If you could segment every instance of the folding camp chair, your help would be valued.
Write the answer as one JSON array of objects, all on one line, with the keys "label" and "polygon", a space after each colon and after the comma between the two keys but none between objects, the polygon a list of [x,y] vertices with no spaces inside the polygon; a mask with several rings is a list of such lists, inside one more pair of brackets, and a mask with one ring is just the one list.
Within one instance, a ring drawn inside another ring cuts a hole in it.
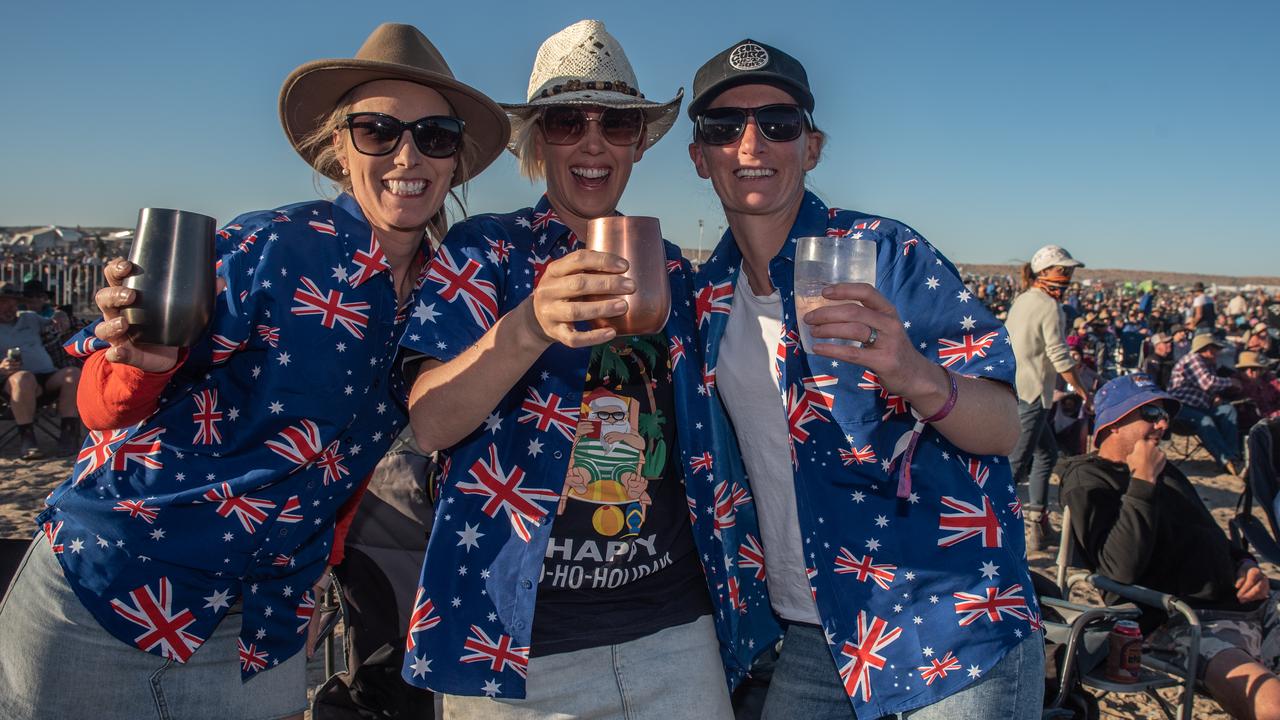
[{"label": "folding camp chair", "polygon": [[[1280,486],[1280,418],[1259,420],[1249,431],[1246,444],[1248,461],[1245,488],[1238,501],[1236,515],[1229,523],[1232,540],[1245,542],[1258,557],[1274,564],[1280,564],[1280,527],[1275,512],[1275,502]],[[1255,499],[1267,519],[1266,526],[1252,513]]]},{"label": "folding camp chair", "polygon": [[[1044,718],[1074,717],[1071,694],[1076,683],[1094,694],[1144,694],[1152,698],[1169,719],[1190,720],[1197,690],[1196,676],[1199,651],[1200,623],[1192,609],[1178,598],[1139,586],[1122,584],[1079,565],[1083,557],[1072,529],[1070,508],[1064,507],[1055,579],[1061,599],[1041,595],[1040,600],[1044,609],[1046,638],[1063,646],[1056,696],[1047,705]],[[1190,627],[1189,659],[1180,666],[1173,659],[1144,648],[1142,667],[1137,683],[1119,683],[1106,678],[1104,668],[1108,647],[1108,633],[1118,619],[1137,619],[1141,612],[1135,603],[1163,609],[1171,615],[1181,615]],[[1113,594],[1127,601],[1123,604],[1097,605],[1068,602],[1072,587],[1083,579],[1100,592]],[[1157,689],[1182,686],[1181,700],[1175,705],[1159,694]]]}]

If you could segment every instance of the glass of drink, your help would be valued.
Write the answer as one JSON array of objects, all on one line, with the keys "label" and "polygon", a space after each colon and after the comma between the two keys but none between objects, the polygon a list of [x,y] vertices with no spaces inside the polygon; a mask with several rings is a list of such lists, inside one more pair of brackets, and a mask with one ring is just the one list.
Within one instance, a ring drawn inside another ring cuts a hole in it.
[{"label": "glass of drink", "polygon": [[[794,295],[797,320],[802,346],[806,353],[812,353],[815,340],[811,333],[812,327],[802,319],[807,313],[824,306],[844,303],[822,297],[823,288],[833,284],[861,282],[876,285],[876,243],[872,240],[850,236],[815,236],[797,238],[794,265]],[[836,338],[818,338],[817,342],[852,345],[861,348],[861,342]]]},{"label": "glass of drink", "polygon": [[133,305],[123,309],[122,314],[136,342],[169,346],[189,347],[200,337],[212,315],[215,293],[214,260],[214,242],[215,220],[208,216],[186,211],[156,208],[142,208],[139,213],[139,219],[129,258],[134,267],[134,273],[124,281],[124,286],[136,290],[137,298]]}]

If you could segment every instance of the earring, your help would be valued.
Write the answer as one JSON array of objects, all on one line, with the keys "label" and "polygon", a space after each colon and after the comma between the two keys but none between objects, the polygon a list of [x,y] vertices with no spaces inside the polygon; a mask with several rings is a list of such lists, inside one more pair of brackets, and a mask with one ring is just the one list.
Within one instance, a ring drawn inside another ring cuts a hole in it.
[{"label": "earring", "polygon": [[349,171],[347,167],[343,167],[341,173],[344,177],[345,176],[349,175]]}]

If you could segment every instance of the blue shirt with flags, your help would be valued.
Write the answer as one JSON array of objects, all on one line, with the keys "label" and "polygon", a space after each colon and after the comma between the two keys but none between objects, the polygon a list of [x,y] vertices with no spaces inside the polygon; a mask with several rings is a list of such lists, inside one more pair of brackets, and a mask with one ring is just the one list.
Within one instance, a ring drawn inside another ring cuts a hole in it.
[{"label": "blue shirt with flags", "polygon": [[[918,420],[906,400],[887,391],[870,369],[805,353],[800,345],[793,293],[795,238],[826,235],[863,237],[877,243],[877,289],[895,305],[908,335],[924,356],[956,373],[1013,384],[1015,364],[1007,333],[962,283],[954,267],[915,231],[896,221],[828,207],[808,191],[787,240],[767,268],[783,304],[783,333],[777,340],[778,394],[787,417],[799,523],[810,584],[839,678],[858,718],[874,718],[931,704],[978,680],[1013,647],[1041,629],[1041,621],[1026,562],[1021,509],[1006,458],[965,453],[927,425],[911,462],[913,486],[899,498],[899,469],[893,461]],[[706,377],[714,378],[720,344],[732,306],[742,257],[730,230],[697,274],[696,321],[705,345]],[[751,603],[748,614],[769,613],[769,606]]]},{"label": "blue shirt with flags", "polygon": [[[309,590],[327,564],[337,510],[371,471],[407,420],[407,386],[394,361],[408,313],[400,312],[387,259],[354,199],[344,194],[334,202],[310,202],[239,216],[218,233],[218,273],[227,286],[217,297],[212,322],[161,395],[156,412],[137,425],[90,434],[76,460],[72,476],[52,493],[37,520],[78,598],[106,630],[125,643],[181,663],[189,660],[236,601],[244,605],[238,654],[244,679],[284,661],[301,649],[316,600]],[[70,351],[86,354],[107,346],[92,336],[92,326],[67,345]]]},{"label": "blue shirt with flags", "polygon": [[[403,674],[409,683],[450,694],[524,698],[534,611],[548,543],[569,468],[591,348],[574,349],[554,343],[489,412],[484,423],[444,454],[440,499],[411,616]],[[768,609],[762,574],[738,565],[738,551],[747,536],[759,535],[732,435],[705,376],[696,334],[691,268],[673,244],[664,243],[672,306],[665,333],[674,393],[679,454],[694,540],[705,573],[728,683],[734,684],[744,676],[754,659],[780,631]],[[577,241],[544,196],[536,206],[507,214],[476,216],[454,226],[430,263],[402,344],[416,352],[448,362],[477,341],[497,320],[531,295],[548,263],[576,249]]]}]

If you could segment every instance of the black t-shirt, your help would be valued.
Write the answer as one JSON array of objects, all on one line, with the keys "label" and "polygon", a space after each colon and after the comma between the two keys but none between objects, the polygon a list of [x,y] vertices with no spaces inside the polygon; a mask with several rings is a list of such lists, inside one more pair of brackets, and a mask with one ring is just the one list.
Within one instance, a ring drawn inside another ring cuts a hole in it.
[{"label": "black t-shirt", "polygon": [[594,348],[588,368],[574,450],[542,570],[532,630],[531,655],[540,656],[624,642],[694,620],[712,610],[692,533],[675,429],[675,409],[669,356],[664,335],[622,338]]}]

